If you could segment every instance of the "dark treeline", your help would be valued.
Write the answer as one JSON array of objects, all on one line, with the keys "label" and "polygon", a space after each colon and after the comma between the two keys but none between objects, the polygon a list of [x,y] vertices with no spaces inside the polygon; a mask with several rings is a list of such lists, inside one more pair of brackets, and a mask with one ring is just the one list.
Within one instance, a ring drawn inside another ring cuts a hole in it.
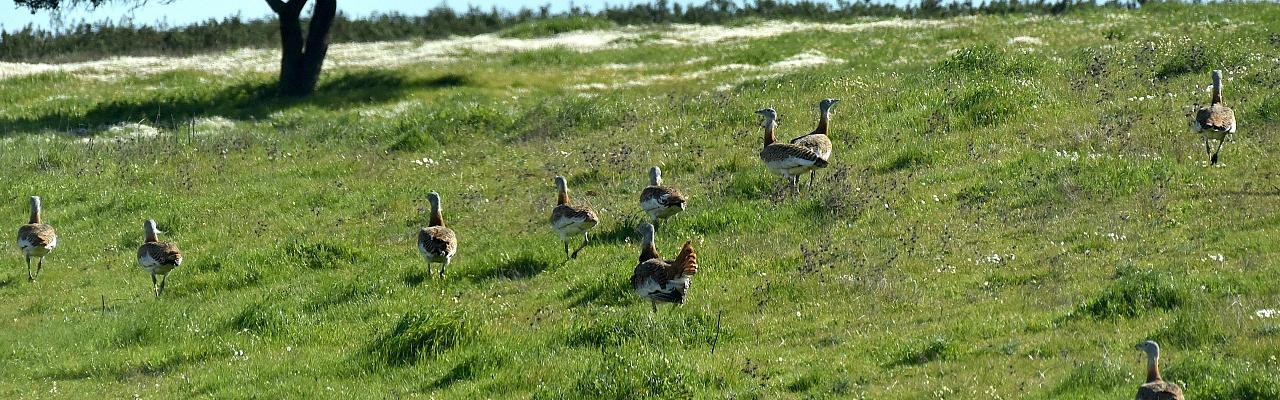
[{"label": "dark treeline", "polygon": [[[562,13],[550,13],[549,6],[513,11],[471,8],[463,13],[441,5],[420,16],[385,14],[356,19],[339,14],[331,32],[332,43],[413,39],[431,39],[455,35],[470,35],[493,32],[524,23],[564,17],[591,17],[626,25],[665,23],[722,23],[745,18],[785,18],[828,21],[864,16],[918,18],[935,18],[965,15],[1015,13],[1054,14],[1077,8],[1098,7],[1131,7],[1134,3],[1116,0],[1106,2],[1069,0],[1045,1],[998,0],[979,4],[928,0],[904,7],[865,0],[856,2],[841,0],[834,4],[820,3],[809,0],[790,1],[760,0],[742,7],[728,0],[709,0],[700,5],[671,4],[666,0],[656,0],[650,3],[608,7],[594,12],[576,6]],[[80,23],[72,27],[54,31],[36,29],[30,26],[0,35],[0,61],[43,62],[65,62],[119,55],[183,55],[245,47],[270,48],[279,45],[279,28],[276,19],[247,19],[236,16],[180,27],[137,26],[131,22]]]}]

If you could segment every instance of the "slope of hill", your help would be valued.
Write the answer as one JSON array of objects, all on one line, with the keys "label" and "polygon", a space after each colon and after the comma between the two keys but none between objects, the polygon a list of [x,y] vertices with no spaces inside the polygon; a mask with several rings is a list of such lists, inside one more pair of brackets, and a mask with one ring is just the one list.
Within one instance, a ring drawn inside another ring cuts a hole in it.
[{"label": "slope of hill", "polygon": [[[539,398],[1128,398],[1142,379],[1141,339],[1161,341],[1166,375],[1195,399],[1280,398],[1280,216],[1280,171],[1272,160],[1280,117],[1280,8],[1262,3],[1072,12],[1058,18],[1005,16],[926,20],[852,20],[841,23],[764,22],[734,27],[669,25],[521,39],[496,36],[340,46],[316,96],[302,101],[272,98],[271,53],[238,52],[185,59],[121,59],[59,66],[5,65],[0,108],[0,211],[15,228],[25,221],[27,196],[39,194],[61,241],[37,282],[27,282],[16,247],[0,262],[0,397]],[[638,251],[639,195],[652,164],[691,198],[689,209],[662,226],[657,248],[671,258],[686,239],[698,250],[699,269],[687,305],[651,312],[627,285]],[[790,196],[757,159],[762,133],[754,110],[772,106],[781,113],[783,139],[811,131],[820,98],[841,98],[832,120],[835,155],[814,189]],[[1201,140],[1186,127],[1192,104],[1207,102],[1210,69],[1226,71],[1225,99],[1242,122],[1218,166],[1208,167]],[[567,261],[547,223],[557,174],[567,176],[576,200],[593,206],[603,219],[579,259]],[[427,223],[427,192],[440,191],[446,220],[462,243],[446,280],[432,279],[414,244],[417,229]],[[153,218],[187,257],[157,301],[135,258],[145,218]]]}]

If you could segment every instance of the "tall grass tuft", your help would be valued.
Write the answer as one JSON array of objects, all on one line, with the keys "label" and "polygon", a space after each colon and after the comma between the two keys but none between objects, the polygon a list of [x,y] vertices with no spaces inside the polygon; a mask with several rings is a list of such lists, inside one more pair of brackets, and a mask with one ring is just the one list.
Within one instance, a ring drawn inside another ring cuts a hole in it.
[{"label": "tall grass tuft", "polygon": [[420,312],[413,311],[403,314],[396,324],[375,338],[365,346],[364,353],[371,358],[375,364],[395,367],[413,365],[422,360],[431,358],[456,346],[473,341],[479,333],[463,312]]}]

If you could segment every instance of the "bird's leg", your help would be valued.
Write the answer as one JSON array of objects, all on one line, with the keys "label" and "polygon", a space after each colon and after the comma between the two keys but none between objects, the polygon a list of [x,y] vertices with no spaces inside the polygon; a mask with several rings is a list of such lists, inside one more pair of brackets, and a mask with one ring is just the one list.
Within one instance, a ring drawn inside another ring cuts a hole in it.
[{"label": "bird's leg", "polygon": [[572,252],[571,257],[575,259],[580,251],[586,247],[589,242],[588,233],[584,231],[584,239],[580,246]]},{"label": "bird's leg", "polygon": [[812,190],[816,176],[816,171],[811,171],[809,190]]},{"label": "bird's leg", "polygon": [[153,292],[157,298],[161,297],[160,296],[159,291],[159,287],[157,281],[155,273],[151,273],[151,277],[153,281]]},{"label": "bird's leg", "polygon": [[445,276],[445,271],[450,262],[450,258],[446,257],[440,269],[439,275],[442,280]]},{"label": "bird's leg", "polygon": [[35,276],[38,276],[42,270],[42,265],[44,257],[43,255],[39,260],[37,264],[36,273],[35,271]]},{"label": "bird's leg", "polygon": [[30,263],[31,259],[32,258],[28,255],[26,258],[28,277],[29,281],[34,281],[34,277],[33,277]]},{"label": "bird's leg", "polygon": [[1220,140],[1219,141],[1217,148],[1211,157],[1211,165],[1216,164],[1220,151],[1225,140],[1225,135],[1224,138]]},{"label": "bird's leg", "polygon": [[165,290],[167,281],[167,274],[166,274],[161,277],[159,288],[159,293],[162,295]]},{"label": "bird's leg", "polygon": [[651,301],[652,310],[651,313],[656,314],[657,310],[657,308],[656,301]]},{"label": "bird's leg", "polygon": [[567,240],[563,239],[562,238],[562,242],[564,246],[564,251],[567,257],[570,255],[569,248],[568,243],[567,245]]}]

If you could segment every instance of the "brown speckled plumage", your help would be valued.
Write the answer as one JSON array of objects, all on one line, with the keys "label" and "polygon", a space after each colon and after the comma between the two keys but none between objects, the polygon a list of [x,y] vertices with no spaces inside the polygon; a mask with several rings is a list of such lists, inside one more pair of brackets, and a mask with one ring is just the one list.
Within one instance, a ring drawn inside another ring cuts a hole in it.
[{"label": "brown speckled plumage", "polygon": [[644,239],[641,248],[640,259],[630,280],[633,288],[637,294],[650,300],[655,313],[658,302],[681,304],[685,301],[691,282],[691,277],[697,273],[697,256],[689,241],[685,242],[678,256],[673,260],[663,260],[657,251],[654,242],[655,231],[652,225],[646,224],[642,227]]},{"label": "brown speckled plumage", "polygon": [[[42,211],[40,197],[33,195],[30,199],[30,214],[28,224],[21,225],[18,230],[16,243],[24,255],[27,266],[29,280],[34,280],[39,274],[42,269],[43,260],[57,245],[57,236],[52,226],[42,223]],[[37,264],[34,275],[31,268],[31,258],[38,258]]]},{"label": "brown speckled plumage", "polygon": [[811,150],[802,146],[786,143],[777,143],[775,133],[777,113],[770,107],[756,112],[766,117],[763,125],[765,132],[764,146],[759,157],[769,170],[787,179],[791,186],[798,192],[798,177],[806,172],[810,172],[818,168],[826,167],[828,162]]},{"label": "brown speckled plumage", "polygon": [[[568,191],[567,182],[563,176],[556,176],[554,180],[558,189],[558,205],[553,208],[549,221],[551,226],[559,235],[563,243],[566,255],[574,259],[589,242],[588,231],[599,223],[599,218],[593,210],[585,206],[572,204]],[[567,241],[569,236],[574,236],[582,233],[584,239],[581,245],[570,254]]]},{"label": "brown speckled plumage", "polygon": [[650,185],[643,189],[640,196],[640,206],[650,217],[651,223],[657,225],[666,219],[678,214],[686,208],[687,198],[678,190],[672,187],[662,185],[661,171],[658,166],[650,167]]},{"label": "brown speckled plumage", "polygon": [[1160,373],[1159,365],[1160,349],[1158,344],[1153,341],[1145,341],[1136,345],[1135,348],[1143,351],[1147,354],[1148,360],[1146,382],[1138,388],[1135,400],[1183,400],[1183,394],[1181,388],[1176,384],[1164,381]]},{"label": "brown speckled plumage", "polygon": [[[153,281],[153,290],[157,298],[162,296],[166,287],[168,274],[183,263],[183,255],[175,243],[159,241],[157,235],[159,231],[154,220],[147,220],[144,224],[144,243],[139,247],[138,254],[139,265],[145,270],[149,272]],[[157,275],[162,278],[157,282]]]},{"label": "brown speckled plumage", "polygon": [[[1217,164],[1221,149],[1229,134],[1235,134],[1237,122],[1232,109],[1222,104],[1222,83],[1221,71],[1214,70],[1211,76],[1213,84],[1212,88],[1211,103],[1208,107],[1197,108],[1195,117],[1191,125],[1196,132],[1200,133],[1205,145],[1206,152],[1210,157],[1210,164]],[[1210,140],[1217,140],[1217,149],[1210,149]]]},{"label": "brown speckled plumage", "polygon": [[445,226],[439,194],[431,191],[428,195],[428,201],[431,206],[431,217],[427,227],[420,230],[418,234],[418,247],[428,264],[427,274],[431,273],[430,264],[434,262],[442,263],[438,276],[444,277],[447,269],[458,248],[458,240],[453,230]]}]

